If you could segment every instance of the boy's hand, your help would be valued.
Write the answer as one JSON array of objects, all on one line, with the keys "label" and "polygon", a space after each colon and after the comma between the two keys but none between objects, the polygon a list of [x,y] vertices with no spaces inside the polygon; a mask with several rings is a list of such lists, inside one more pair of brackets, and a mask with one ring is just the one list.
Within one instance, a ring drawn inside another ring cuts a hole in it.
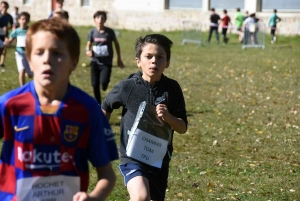
[{"label": "boy's hand", "polygon": [[86,50],[86,54],[88,57],[92,57],[92,52],[93,51],[89,50],[87,52]]},{"label": "boy's hand", "polygon": [[123,68],[125,67],[122,60],[120,59],[118,59],[117,63],[118,67]]},{"label": "boy's hand", "polygon": [[88,201],[89,199],[89,197],[87,193],[85,192],[80,192],[76,193],[73,197],[73,201]]},{"label": "boy's hand", "polygon": [[10,45],[10,41],[9,40],[5,40],[3,44],[6,46]]},{"label": "boy's hand", "polygon": [[158,104],[156,107],[156,112],[158,116],[158,117],[162,117],[164,121],[167,121],[168,117],[169,119],[170,114],[168,110],[166,105],[164,104]]}]

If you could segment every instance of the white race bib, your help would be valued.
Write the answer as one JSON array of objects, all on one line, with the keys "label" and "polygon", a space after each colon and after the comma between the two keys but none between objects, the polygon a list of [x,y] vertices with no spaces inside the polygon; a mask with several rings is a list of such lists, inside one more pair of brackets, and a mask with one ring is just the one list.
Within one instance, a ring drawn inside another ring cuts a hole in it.
[{"label": "white race bib", "polygon": [[19,47],[25,47],[26,43],[26,35],[24,36],[17,36],[17,42],[16,46]]},{"label": "white race bib", "polygon": [[127,147],[126,150],[126,154],[130,157],[147,164],[158,168],[161,168],[163,159],[167,151],[168,141],[157,137],[152,135],[137,128],[134,133],[135,134],[130,134]]},{"label": "white race bib", "polygon": [[254,24],[250,24],[249,27],[249,32],[254,33],[256,29],[256,25]]},{"label": "white race bib", "polygon": [[109,54],[107,45],[102,45],[104,46],[93,46],[93,50],[95,54],[96,57],[99,56],[97,57],[102,56],[108,56]]},{"label": "white race bib", "polygon": [[64,201],[73,200],[73,196],[80,191],[80,178],[75,176],[56,175],[58,176],[39,177],[25,178],[17,180],[17,200],[20,201]]}]

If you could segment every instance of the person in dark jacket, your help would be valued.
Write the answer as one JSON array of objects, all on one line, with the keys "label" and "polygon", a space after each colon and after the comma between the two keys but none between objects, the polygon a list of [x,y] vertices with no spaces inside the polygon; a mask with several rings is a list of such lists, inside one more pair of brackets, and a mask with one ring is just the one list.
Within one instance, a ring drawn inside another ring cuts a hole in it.
[{"label": "person in dark jacket", "polygon": [[220,19],[221,19],[219,15],[216,13],[214,8],[211,8],[212,15],[211,13],[210,18],[210,26],[209,35],[207,41],[208,45],[210,43],[211,37],[213,32],[215,32],[217,44],[219,44],[219,39],[218,28]]},{"label": "person in dark jacket", "polygon": [[124,177],[124,181],[130,196],[130,200],[149,200],[164,201],[168,179],[169,163],[172,155],[173,147],[172,142],[174,131],[182,134],[186,132],[188,124],[183,93],[178,82],[165,76],[162,72],[169,67],[170,61],[172,41],[163,35],[157,34],[151,34],[137,39],[135,48],[136,52],[136,62],[141,71],[131,75],[114,86],[102,103],[102,110],[109,119],[113,110],[123,107],[120,130],[120,153],[121,163],[119,166],[119,170]]}]

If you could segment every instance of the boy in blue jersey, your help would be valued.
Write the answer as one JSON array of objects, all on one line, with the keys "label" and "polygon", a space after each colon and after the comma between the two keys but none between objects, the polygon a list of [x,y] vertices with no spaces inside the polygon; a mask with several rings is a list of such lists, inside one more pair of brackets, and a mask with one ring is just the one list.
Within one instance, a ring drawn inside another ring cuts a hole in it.
[{"label": "boy in blue jersey", "polygon": [[18,20],[19,27],[15,29],[11,32],[10,37],[7,42],[8,46],[12,41],[16,39],[17,41],[15,54],[17,66],[19,74],[19,81],[21,87],[25,84],[25,75],[31,79],[33,75],[30,69],[29,64],[26,57],[25,52],[26,34],[28,29],[28,25],[30,18],[30,14],[27,12],[21,12],[18,17],[17,22]]},{"label": "boy in blue jersey", "polygon": [[[116,178],[110,162],[118,158],[115,140],[111,128],[98,103],[90,96],[81,90],[70,84],[69,78],[78,63],[80,51],[80,39],[74,28],[65,21],[55,18],[47,20],[41,20],[30,26],[27,33],[26,42],[26,55],[34,76],[32,81],[19,88],[0,96],[0,139],[3,138],[3,142],[0,160],[0,200],[16,200],[20,201],[35,200],[71,200],[76,201],[105,200],[113,189]],[[88,160],[94,166],[99,180],[91,193],[87,194],[89,183],[89,171]]]},{"label": "boy in blue jersey", "polygon": [[277,42],[276,41],[276,37],[275,33],[276,31],[277,23],[281,21],[281,18],[277,16],[277,11],[278,10],[274,9],[274,13],[270,16],[269,21],[269,26],[271,29],[271,36],[272,38],[271,43]]},{"label": "boy in blue jersey", "polygon": [[112,43],[114,43],[115,48],[117,55],[117,65],[123,69],[124,65],[121,59],[121,55],[120,48],[119,44],[114,32],[111,28],[105,26],[106,18],[107,20],[107,15],[105,11],[96,11],[93,17],[96,27],[90,30],[87,39],[86,50],[86,54],[91,60],[90,64],[91,72],[91,84],[93,88],[94,98],[101,104],[101,98],[100,83],[103,91],[107,89],[110,79],[112,69],[113,55],[113,50]]},{"label": "boy in blue jersey", "polygon": [[109,119],[113,110],[123,107],[120,131],[120,152],[121,162],[119,169],[124,178],[124,182],[130,195],[130,200],[147,200],[164,201],[168,180],[169,163],[171,159],[173,148],[172,141],[174,132],[183,133],[187,131],[187,118],[183,94],[180,86],[177,81],[164,76],[163,71],[169,67],[170,62],[172,41],[163,35],[157,34],[151,34],[144,37],[140,37],[136,42],[136,60],[137,66],[143,71],[131,75],[126,79],[120,82],[111,90],[102,103],[102,110]]}]

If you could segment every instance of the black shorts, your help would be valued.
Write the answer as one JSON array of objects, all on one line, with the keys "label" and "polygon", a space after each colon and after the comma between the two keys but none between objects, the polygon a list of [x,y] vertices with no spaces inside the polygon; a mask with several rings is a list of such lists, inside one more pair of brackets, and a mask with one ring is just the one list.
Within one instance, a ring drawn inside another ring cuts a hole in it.
[{"label": "black shorts", "polygon": [[0,35],[0,40],[4,42],[5,41],[5,37],[7,36],[4,35]]},{"label": "black shorts", "polygon": [[275,34],[276,28],[276,26],[272,26],[271,29],[271,34]]},{"label": "black shorts", "polygon": [[111,70],[112,67],[107,65],[99,65],[97,62],[91,61],[90,65],[91,71],[91,82],[92,86],[96,86],[100,84],[101,82],[102,87],[106,86],[104,90],[105,90],[109,83],[110,82]]},{"label": "black shorts", "polygon": [[149,183],[151,200],[164,201],[167,187],[168,180],[169,166],[169,162],[163,162],[162,168],[160,169],[156,168],[152,168],[148,169],[149,166],[143,166],[139,164],[135,163],[128,163],[119,165],[119,169],[124,178],[124,182],[125,186],[126,186],[129,180],[137,176],[142,176],[148,179]]}]

